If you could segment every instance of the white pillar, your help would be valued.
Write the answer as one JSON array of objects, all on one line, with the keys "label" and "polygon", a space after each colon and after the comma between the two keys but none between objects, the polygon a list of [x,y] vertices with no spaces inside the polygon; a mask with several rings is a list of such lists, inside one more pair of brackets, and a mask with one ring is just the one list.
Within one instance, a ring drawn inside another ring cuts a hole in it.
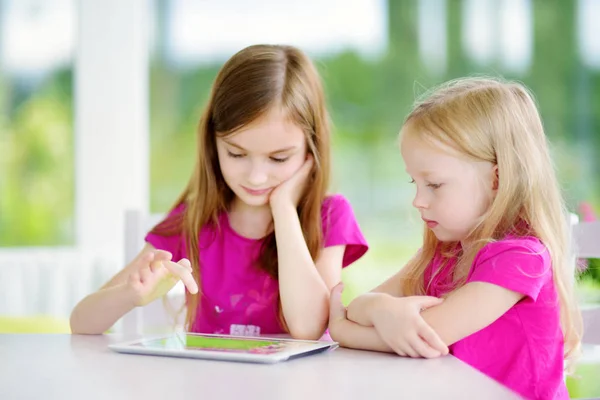
[{"label": "white pillar", "polygon": [[579,54],[584,65],[591,69],[600,70],[600,40],[597,39],[600,37],[600,24],[597,22],[600,17],[600,2],[593,0],[578,0],[577,5],[577,38]]},{"label": "white pillar", "polygon": [[123,267],[124,219],[125,210],[133,208],[146,213],[148,208],[149,175],[148,154],[149,144],[148,121],[148,52],[149,2],[145,0],[78,0],[78,37],[75,74],[75,114],[76,238],[78,248],[96,260],[110,261],[111,265]]}]

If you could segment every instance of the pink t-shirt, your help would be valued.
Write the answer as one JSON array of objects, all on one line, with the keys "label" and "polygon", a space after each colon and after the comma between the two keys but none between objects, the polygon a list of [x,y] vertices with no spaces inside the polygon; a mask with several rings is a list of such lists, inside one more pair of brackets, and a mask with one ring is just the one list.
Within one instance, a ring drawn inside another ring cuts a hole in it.
[{"label": "pink t-shirt", "polygon": [[[525,297],[489,326],[449,346],[451,354],[496,380],[528,399],[569,399],[563,376],[564,339],[560,324],[559,301],[553,280],[550,255],[546,248],[536,237],[509,237],[503,240],[485,245],[475,258],[467,282],[487,282],[525,295]],[[440,268],[441,258],[436,256],[425,271],[425,286],[427,295],[439,297],[451,290],[450,272],[453,264],[449,263],[431,280],[432,274]]]},{"label": "pink t-shirt", "polygon": [[[199,249],[201,268],[202,296],[196,319],[192,328],[193,332],[243,335],[274,334],[284,333],[279,321],[278,312],[278,282],[257,267],[256,262],[260,253],[262,239],[251,239],[241,236],[231,228],[227,213],[220,215],[220,232],[212,226],[203,227],[199,236]],[[346,245],[343,261],[343,267],[349,265],[361,257],[368,249],[366,241],[362,234],[349,202],[342,195],[333,195],[325,199],[322,208],[322,220],[324,247]],[[183,235],[164,237],[149,233],[144,239],[156,248],[172,252],[174,261],[187,257]],[[171,214],[183,212],[183,205],[174,210]]]}]

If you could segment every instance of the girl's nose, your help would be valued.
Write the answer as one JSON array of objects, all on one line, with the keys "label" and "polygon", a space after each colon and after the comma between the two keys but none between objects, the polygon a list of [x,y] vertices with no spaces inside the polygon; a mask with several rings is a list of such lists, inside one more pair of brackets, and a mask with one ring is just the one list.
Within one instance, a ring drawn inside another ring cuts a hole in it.
[{"label": "girl's nose", "polygon": [[424,209],[428,207],[428,203],[424,195],[420,193],[420,192],[417,188],[417,193],[416,193],[412,203],[413,206],[418,209]]},{"label": "girl's nose", "polygon": [[264,163],[260,162],[253,162],[248,176],[248,183],[254,188],[258,189],[267,182],[268,178],[268,174],[267,167]]}]

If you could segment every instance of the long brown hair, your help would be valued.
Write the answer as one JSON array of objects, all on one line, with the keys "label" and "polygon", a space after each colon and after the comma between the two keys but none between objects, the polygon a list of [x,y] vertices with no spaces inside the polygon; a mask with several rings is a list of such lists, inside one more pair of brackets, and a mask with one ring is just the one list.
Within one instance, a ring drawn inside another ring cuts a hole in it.
[{"label": "long brown hair", "polygon": [[440,252],[445,263],[457,256],[453,277],[455,289],[462,286],[465,282],[475,256],[487,243],[502,239],[509,233],[521,236],[530,235],[539,238],[548,250],[552,261],[553,277],[560,300],[562,329],[565,339],[565,359],[574,358],[578,352],[581,336],[581,318],[574,295],[574,260],[570,258],[567,213],[553,166],[548,143],[533,95],[520,83],[481,78],[465,78],[449,82],[435,90],[416,104],[413,110],[408,116],[400,133],[400,139],[410,136],[434,145],[441,143],[451,147],[470,160],[489,162],[498,166],[499,177],[497,194],[485,216],[469,235],[473,244],[462,252],[456,242],[440,242],[430,229],[425,228],[422,250],[407,265],[402,291],[406,295],[425,294],[424,272],[436,253]]},{"label": "long brown hair", "polygon": [[[217,135],[226,137],[259,118],[275,107],[281,107],[290,119],[304,131],[308,149],[315,161],[306,191],[298,207],[299,218],[308,248],[313,259],[318,257],[322,244],[321,207],[329,182],[330,160],[330,131],[323,90],[319,75],[311,60],[296,47],[282,45],[254,45],[241,50],[226,62],[215,79],[208,102],[199,123],[197,134],[197,158],[192,175],[185,189],[174,203],[172,209],[184,204],[184,212],[164,221],[153,228],[152,233],[167,236],[182,234],[185,239],[186,248],[200,292],[195,296],[186,291],[187,301],[186,327],[190,331],[193,327],[202,294],[198,239],[201,229],[208,224],[218,229],[219,214],[227,212],[235,195],[225,182],[220,169],[216,146]],[[258,262],[260,268],[277,280],[278,273],[277,248],[273,231],[264,239]]]}]

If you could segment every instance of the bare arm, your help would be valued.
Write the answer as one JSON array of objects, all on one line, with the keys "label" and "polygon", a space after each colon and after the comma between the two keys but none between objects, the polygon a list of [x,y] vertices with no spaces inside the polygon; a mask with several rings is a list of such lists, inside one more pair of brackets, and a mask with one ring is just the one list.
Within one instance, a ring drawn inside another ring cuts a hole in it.
[{"label": "bare arm", "polygon": [[140,269],[144,262],[149,263],[154,257],[153,253],[154,247],[147,243],[140,253],[124,268],[115,275],[97,291],[89,295],[79,302],[72,311],[70,319],[71,331],[75,334],[101,334],[110,328],[119,319],[135,307],[133,295],[128,289],[127,281],[130,274],[134,271]]},{"label": "bare arm", "polygon": [[77,334],[101,334],[111,327],[120,318],[136,306],[144,305],[165,294],[181,279],[191,292],[197,291],[197,286],[191,274],[191,267],[185,258],[178,263],[170,262],[171,254],[167,252],[155,250],[149,243],[144,248],[133,261],[129,264],[98,291],[89,295],[79,302],[71,313],[70,322],[72,333]]},{"label": "bare arm", "polygon": [[[382,340],[386,346],[402,356],[434,358],[448,353],[448,348],[421,316],[421,310],[440,304],[442,300],[434,297],[426,296],[416,296],[404,297],[402,291],[402,284],[405,276],[402,270],[368,293],[357,297],[350,304],[347,311],[347,320],[363,327],[371,328],[376,332],[378,339]],[[356,332],[357,328],[349,329]]]},{"label": "bare arm", "polygon": [[317,339],[322,336],[327,326],[329,310],[329,292],[341,278],[342,262],[345,246],[337,246],[324,248],[315,264],[312,259],[304,238],[296,208],[291,204],[282,204],[272,207],[277,245],[279,272],[279,285],[283,314],[290,333],[294,338],[309,339]]},{"label": "bare arm", "polygon": [[329,332],[332,339],[340,344],[340,346],[345,347],[366,350],[385,352],[394,352],[394,350],[384,342],[373,327],[366,327],[350,321],[346,317],[346,311],[341,300],[341,293],[344,285],[340,283],[331,290],[329,317]]},{"label": "bare arm", "polygon": [[465,285],[449,296],[439,305],[430,308],[422,312],[423,318],[435,331],[446,345],[450,345],[486,327],[500,317],[525,296],[524,295],[490,283],[480,282],[470,282]]},{"label": "bare arm", "polygon": [[129,289],[126,283],[121,283],[97,291],[89,295],[79,302],[73,310],[71,314],[70,321],[71,330],[73,334],[101,334],[113,326],[115,322],[135,307],[134,298],[133,294]]},{"label": "bare arm", "polygon": [[394,353],[394,350],[383,341],[374,328],[360,325],[346,319],[344,319],[330,325],[330,335],[333,340],[337,342],[343,347],[365,350]]}]

